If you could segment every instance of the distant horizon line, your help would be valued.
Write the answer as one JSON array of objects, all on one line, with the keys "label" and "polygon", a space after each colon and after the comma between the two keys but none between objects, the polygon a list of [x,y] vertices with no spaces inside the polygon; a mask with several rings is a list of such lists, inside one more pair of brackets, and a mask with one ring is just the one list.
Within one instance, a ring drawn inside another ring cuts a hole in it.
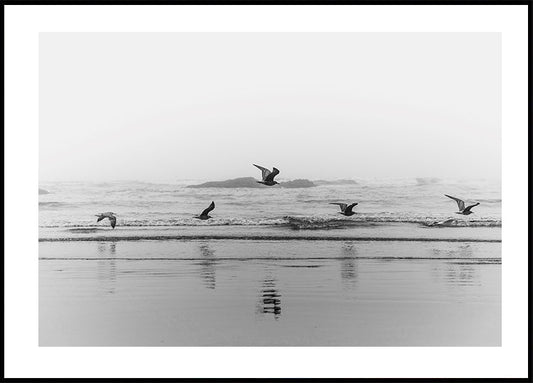
[{"label": "distant horizon line", "polygon": [[[427,176],[410,176],[406,177],[352,177],[330,178],[323,177],[309,178],[279,178],[280,181],[286,181],[300,179],[312,181],[334,181],[349,180],[353,181],[380,180],[415,180],[419,179],[424,180],[466,180],[464,179],[481,181],[482,180],[497,180],[501,182],[501,177],[449,177]],[[251,176],[245,176],[241,177],[236,177],[220,179],[198,178],[184,178],[162,179],[136,179],[126,178],[122,179],[118,178],[110,179],[84,179],[46,180],[38,180],[39,183],[79,182],[82,183],[97,183],[120,182],[131,182],[154,183],[159,183],[163,182],[167,183],[189,181],[201,182],[222,181],[243,178],[258,178]]]}]

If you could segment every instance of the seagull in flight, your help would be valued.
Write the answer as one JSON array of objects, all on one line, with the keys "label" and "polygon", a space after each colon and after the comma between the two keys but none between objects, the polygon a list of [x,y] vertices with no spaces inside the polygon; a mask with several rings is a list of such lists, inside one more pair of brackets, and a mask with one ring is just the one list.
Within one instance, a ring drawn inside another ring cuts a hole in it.
[{"label": "seagull in flight", "polygon": [[476,203],[465,208],[465,202],[462,200],[458,198],[446,194],[444,195],[456,201],[458,205],[459,211],[455,214],[469,215],[473,213],[471,210],[474,207],[480,204],[481,203]]},{"label": "seagull in flight", "polygon": [[104,212],[106,213],[101,213],[95,216],[97,216],[98,217],[97,222],[99,222],[106,218],[108,218],[110,222],[112,228],[114,229],[116,225],[116,220],[117,218],[113,212]]},{"label": "seagull in flight", "polygon": [[203,211],[199,216],[195,216],[194,218],[205,220],[212,218],[212,217],[207,214],[213,210],[214,210],[215,206],[215,204],[213,200],[210,205],[204,210]]},{"label": "seagull in flight", "polygon": [[274,177],[278,174],[279,174],[279,170],[273,166],[273,170],[271,171],[261,166],[254,164],[253,165],[262,171],[262,181],[257,181],[257,182],[268,186],[272,186],[278,184],[278,182],[274,181]]},{"label": "seagull in flight", "polygon": [[338,213],[342,214],[346,216],[350,216],[355,214],[356,213],[351,210],[359,203],[353,203],[349,205],[348,205],[344,203],[329,203],[332,204],[340,206],[341,211]]}]

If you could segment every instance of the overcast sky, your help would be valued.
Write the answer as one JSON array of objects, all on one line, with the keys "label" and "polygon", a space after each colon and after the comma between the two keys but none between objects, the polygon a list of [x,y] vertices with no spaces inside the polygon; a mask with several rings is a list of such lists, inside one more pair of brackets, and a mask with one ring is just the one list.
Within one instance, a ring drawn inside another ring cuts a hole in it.
[{"label": "overcast sky", "polygon": [[260,177],[252,163],[281,169],[280,179],[392,178],[409,177],[475,177],[499,179],[501,170],[501,63],[500,34],[488,33],[41,33],[40,41],[40,179],[44,181],[92,180],[96,181],[130,179],[150,181],[172,181],[182,179],[205,179],[218,180],[246,176]]}]

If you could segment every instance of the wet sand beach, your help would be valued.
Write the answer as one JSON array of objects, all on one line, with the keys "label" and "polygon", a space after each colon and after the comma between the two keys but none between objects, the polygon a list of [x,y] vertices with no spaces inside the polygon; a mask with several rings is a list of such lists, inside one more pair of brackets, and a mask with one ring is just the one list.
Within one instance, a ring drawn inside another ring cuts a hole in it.
[{"label": "wet sand beach", "polygon": [[121,240],[112,237],[87,241],[40,241],[39,328],[40,346],[501,346],[501,243],[497,241],[428,241],[331,240],[233,239]]}]

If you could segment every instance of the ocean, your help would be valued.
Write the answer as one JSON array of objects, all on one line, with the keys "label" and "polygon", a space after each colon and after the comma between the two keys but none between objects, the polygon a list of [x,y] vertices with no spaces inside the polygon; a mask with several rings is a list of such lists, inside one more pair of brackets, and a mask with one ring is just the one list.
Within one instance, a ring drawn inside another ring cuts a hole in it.
[{"label": "ocean", "polygon": [[[441,228],[432,224],[451,218],[457,219],[453,226],[473,228],[501,228],[501,193],[499,183],[483,180],[474,182],[467,180],[443,181],[432,179],[402,179],[393,181],[360,181],[352,185],[324,185],[310,188],[288,189],[279,187],[251,188],[189,188],[192,182],[152,183],[129,181],[97,183],[78,182],[60,183],[41,183],[40,187],[50,192],[39,196],[39,223],[42,234],[48,236],[85,233],[90,233],[90,229],[108,229],[108,219],[97,224],[95,215],[101,212],[112,211],[118,216],[116,234],[125,231],[139,235],[161,229],[175,228],[176,233],[183,231],[203,234],[205,228],[223,227],[223,233],[246,236],[250,229],[261,232],[282,234],[296,230],[319,231],[328,236],[329,230],[342,229],[345,235],[350,236],[358,229],[369,229],[386,238],[391,226],[395,232],[405,227],[406,235],[414,228]],[[470,216],[456,215],[457,203],[444,196],[445,193],[481,203]],[[332,202],[359,203],[354,209],[355,215],[350,217],[343,216]],[[212,219],[204,221],[193,218],[215,200],[216,208],[211,214]]]},{"label": "ocean", "polygon": [[[327,184],[309,188],[189,188],[202,180],[155,183],[128,181],[98,183],[80,182],[41,182],[39,187],[49,193],[39,195],[39,333],[41,346],[500,346],[501,342],[501,184],[485,180],[416,179],[360,180],[352,184]],[[457,203],[443,195],[448,194],[480,203],[469,216],[456,215]],[[352,217],[342,216],[333,202],[359,202]],[[112,230],[107,219],[97,223],[95,214],[107,211],[117,213],[117,227]],[[193,218],[215,200],[212,219],[204,221]]]}]

